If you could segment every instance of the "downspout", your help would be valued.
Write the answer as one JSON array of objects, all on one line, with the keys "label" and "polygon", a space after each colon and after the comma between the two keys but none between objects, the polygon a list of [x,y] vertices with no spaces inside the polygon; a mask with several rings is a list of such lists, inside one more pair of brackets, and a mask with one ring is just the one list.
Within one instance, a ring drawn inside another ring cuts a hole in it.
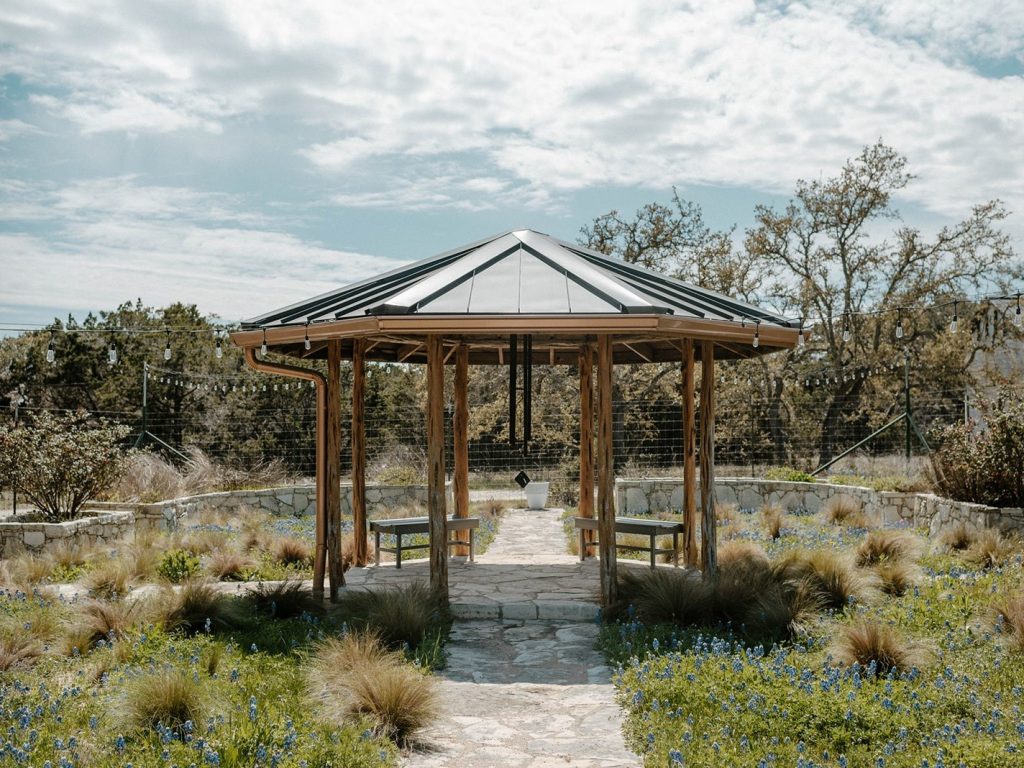
[{"label": "downspout", "polygon": [[326,381],[325,377],[317,371],[307,368],[258,360],[255,347],[245,347],[244,352],[246,364],[256,371],[310,381],[315,384],[317,401],[316,424],[316,469],[315,512],[316,520],[313,589],[314,595],[322,598],[324,593],[326,557],[326,508],[327,498],[325,485],[327,464],[325,415],[327,402]]}]

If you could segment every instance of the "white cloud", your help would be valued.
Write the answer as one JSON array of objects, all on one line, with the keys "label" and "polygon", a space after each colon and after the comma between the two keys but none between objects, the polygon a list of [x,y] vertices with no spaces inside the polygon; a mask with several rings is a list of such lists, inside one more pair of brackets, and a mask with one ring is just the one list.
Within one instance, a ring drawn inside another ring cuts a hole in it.
[{"label": "white cloud", "polygon": [[[33,199],[32,209],[22,209],[22,222],[47,221],[51,226],[45,237],[21,232],[0,232],[0,252],[4,252],[4,279],[0,288],[0,306],[25,311],[38,306],[85,310],[109,308],[136,297],[157,306],[184,299],[231,321],[251,316],[392,268],[397,262],[365,254],[334,250],[273,229],[239,226],[251,216],[231,213],[232,198],[193,192],[187,189],[144,186],[127,177],[71,185],[66,188],[38,187],[23,184],[0,186],[0,204],[8,194]],[[219,208],[213,222],[202,222],[202,212]]]}]

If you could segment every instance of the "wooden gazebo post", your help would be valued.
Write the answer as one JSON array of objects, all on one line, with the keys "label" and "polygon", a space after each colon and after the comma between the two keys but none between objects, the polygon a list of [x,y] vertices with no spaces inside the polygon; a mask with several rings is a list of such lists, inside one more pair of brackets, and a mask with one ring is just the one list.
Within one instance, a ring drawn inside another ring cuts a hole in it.
[{"label": "wooden gazebo post", "polygon": [[[464,518],[469,516],[469,498],[468,475],[469,460],[468,449],[468,378],[469,346],[461,342],[457,347],[455,356],[453,435],[453,451],[454,465],[453,478],[454,516]],[[467,542],[467,546],[458,546],[457,554],[468,554],[469,530],[463,530],[456,533],[457,540]]]},{"label": "wooden gazebo post", "polygon": [[[579,353],[580,421],[579,446],[579,495],[578,512],[581,517],[592,518],[594,514],[594,467],[593,450],[594,434],[593,391],[593,348],[584,344]],[[584,534],[584,541],[590,544],[593,540],[593,531],[587,530]]]},{"label": "wooden gazebo post", "polygon": [[614,478],[613,422],[612,415],[612,391],[613,371],[612,338],[607,333],[598,336],[598,372],[597,376],[598,410],[598,542],[602,607],[609,607],[617,601],[617,569],[615,539]]},{"label": "wooden gazebo post", "polygon": [[694,569],[698,565],[696,497],[696,458],[694,384],[695,371],[694,358],[694,344],[692,339],[684,339],[682,346],[682,391],[683,453],[684,462],[683,471],[684,557],[685,566]]},{"label": "wooden gazebo post", "polygon": [[340,587],[344,585],[344,575],[341,560],[341,513],[340,490],[341,426],[341,340],[328,341],[326,420],[326,458],[325,471],[327,572],[328,570],[330,601],[337,601]]},{"label": "wooden gazebo post", "polygon": [[430,565],[430,581],[433,591],[447,603],[448,597],[448,580],[444,442],[444,362],[442,336],[430,333],[427,338],[427,493]]},{"label": "wooden gazebo post", "polygon": [[354,548],[353,557],[355,566],[362,567],[367,564],[367,534],[365,472],[366,465],[365,456],[366,451],[365,430],[365,358],[366,340],[354,338],[352,358],[352,434],[351,438],[352,456],[352,506]]},{"label": "wooden gazebo post", "polygon": [[701,526],[701,558],[705,578],[714,577],[717,571],[717,543],[714,477],[714,431],[715,408],[714,389],[715,382],[714,361],[714,342],[704,341],[701,345],[701,363],[702,373],[700,397],[701,402],[700,459],[702,525]]}]

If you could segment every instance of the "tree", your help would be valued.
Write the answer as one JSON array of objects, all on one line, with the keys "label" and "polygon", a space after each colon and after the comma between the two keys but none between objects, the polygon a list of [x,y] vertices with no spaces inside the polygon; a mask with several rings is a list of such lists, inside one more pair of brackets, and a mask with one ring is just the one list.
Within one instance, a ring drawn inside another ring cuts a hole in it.
[{"label": "tree", "polygon": [[[907,351],[918,354],[919,363],[934,353],[927,347],[941,342],[948,318],[912,311],[892,314],[892,308],[928,306],[991,290],[1008,290],[1012,280],[1021,278],[1022,268],[999,225],[1008,214],[999,200],[977,205],[963,222],[942,228],[931,240],[918,230],[900,223],[892,198],[912,181],[905,157],[879,141],[846,163],[836,177],[814,181],[798,180],[794,197],[782,211],[759,205],[756,210],[756,226],[746,233],[745,248],[753,269],[778,275],[767,294],[784,313],[812,319],[815,333],[807,350],[785,358],[782,365],[792,371],[812,355],[824,358],[836,383],[827,393],[819,433],[819,461],[828,461],[840,447],[837,441],[841,425],[863,417],[862,404],[870,389],[862,377],[847,375],[857,366],[875,366]],[[964,350],[958,365],[947,365],[956,353],[937,355],[945,362],[924,373],[931,381],[963,377],[976,352],[1000,342],[994,335],[977,332],[970,338],[959,336],[955,348]],[[974,309],[965,302],[959,315],[965,327],[978,326]],[[876,234],[884,220],[898,223],[888,238]],[[895,338],[894,327],[898,320],[905,327],[902,341]],[[976,309],[978,317],[987,310],[983,307]]]}]

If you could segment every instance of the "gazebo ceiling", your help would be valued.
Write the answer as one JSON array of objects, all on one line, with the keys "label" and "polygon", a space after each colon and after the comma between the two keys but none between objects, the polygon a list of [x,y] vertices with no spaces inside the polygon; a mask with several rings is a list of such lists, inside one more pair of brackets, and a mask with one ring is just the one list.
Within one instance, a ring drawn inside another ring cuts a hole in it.
[{"label": "gazebo ceiling", "polygon": [[616,334],[616,362],[654,362],[680,359],[680,339],[690,338],[716,341],[716,358],[747,357],[795,345],[798,324],[763,309],[532,230],[515,230],[491,237],[247,320],[232,339],[243,348],[266,344],[276,352],[299,357],[323,357],[327,339],[343,339],[343,356],[350,356],[352,338],[368,338],[368,359],[421,363],[426,357],[420,342],[432,332],[469,344],[471,363],[503,363],[511,333],[533,335],[534,362],[575,362],[579,345],[592,341],[599,332]]}]

